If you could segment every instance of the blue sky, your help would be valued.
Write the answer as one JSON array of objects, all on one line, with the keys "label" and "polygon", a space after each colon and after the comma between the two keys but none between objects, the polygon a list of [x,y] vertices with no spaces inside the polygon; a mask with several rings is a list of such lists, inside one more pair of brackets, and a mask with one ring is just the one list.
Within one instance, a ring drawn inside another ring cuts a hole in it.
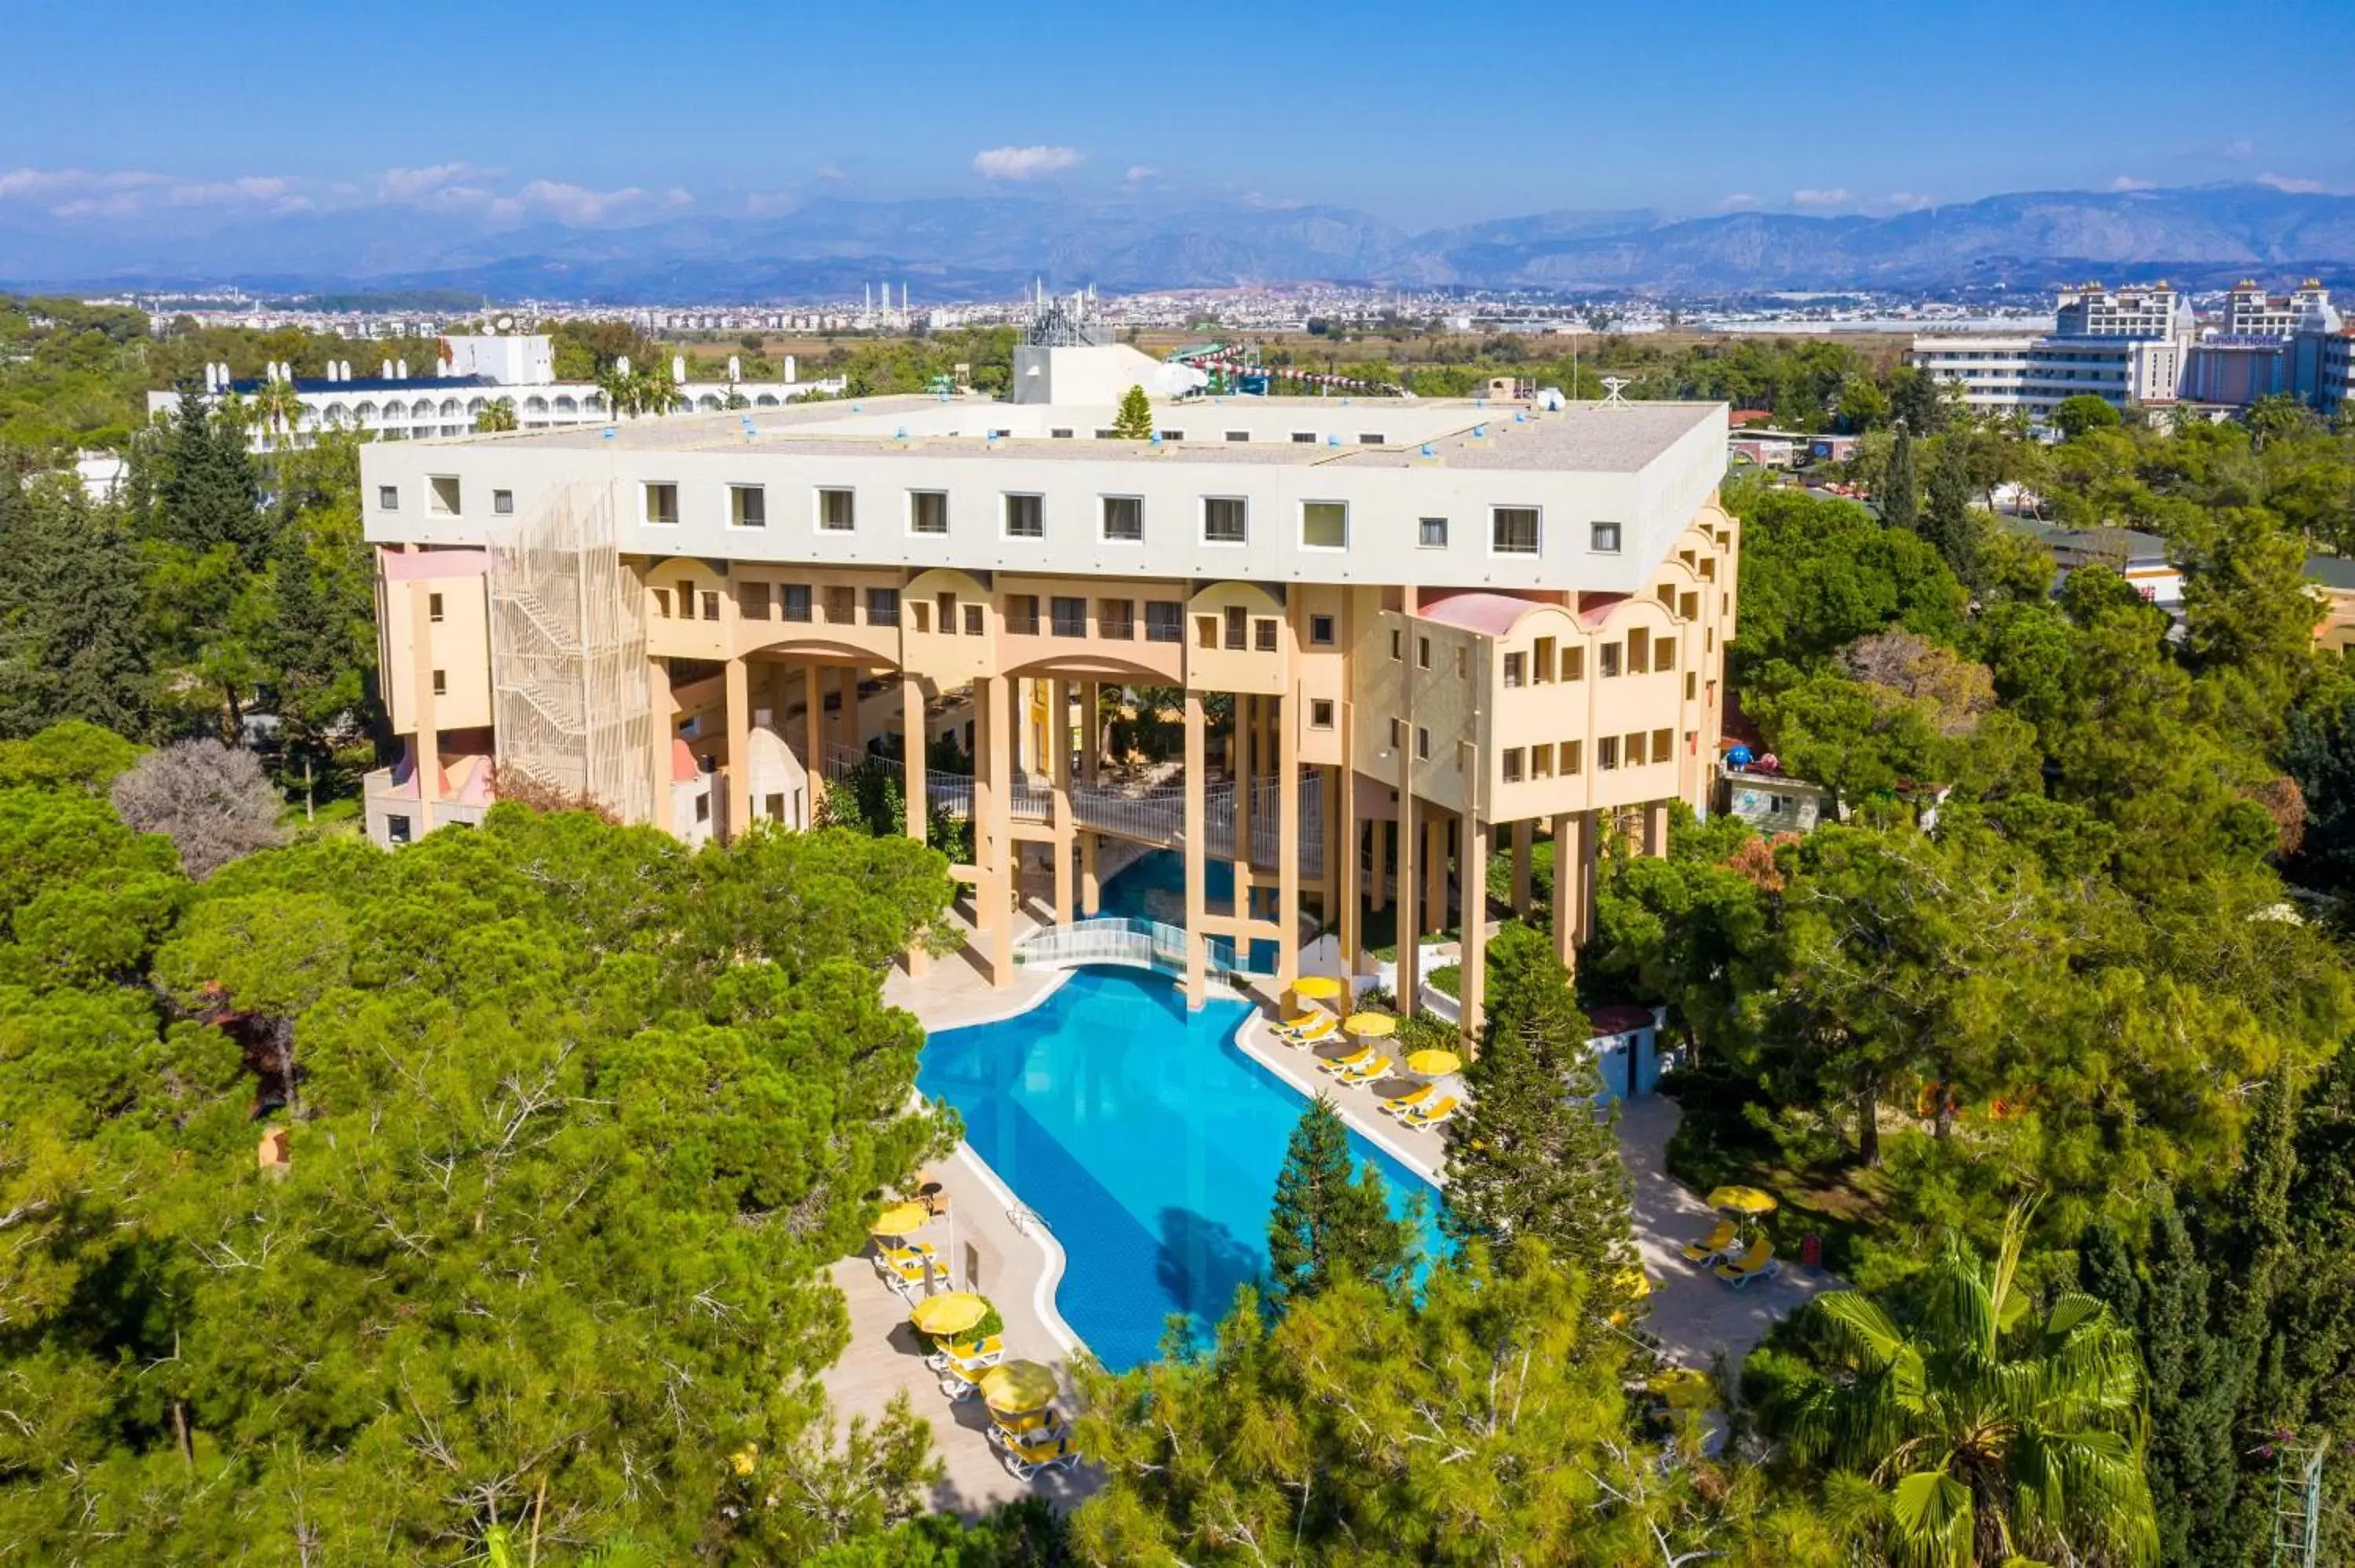
[{"label": "blue sky", "polygon": [[2344,88],[2355,41],[2355,1],[2275,3],[1678,5],[977,5],[393,4],[6,0],[0,48],[0,197],[78,221],[165,221],[213,212],[441,204],[501,219],[618,222],[670,212],[759,215],[823,193],[870,198],[1015,192],[1157,192],[1355,206],[1410,228],[1567,207],[1881,212],[2014,190],[2263,179],[2286,187],[2355,191],[2355,113]]}]

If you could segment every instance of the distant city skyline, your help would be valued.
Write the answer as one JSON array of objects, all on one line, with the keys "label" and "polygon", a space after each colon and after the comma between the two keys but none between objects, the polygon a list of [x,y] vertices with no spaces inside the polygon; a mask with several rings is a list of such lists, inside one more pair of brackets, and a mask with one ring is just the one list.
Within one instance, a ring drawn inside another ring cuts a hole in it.
[{"label": "distant city skyline", "polygon": [[2018,190],[2127,190],[2234,180],[2297,193],[2355,191],[2355,128],[2337,76],[2355,40],[2355,6],[2166,0],[2055,9],[1996,0],[1934,20],[1859,3],[1812,7],[1797,26],[1758,26],[1755,9],[1714,4],[1661,11],[1584,6],[1471,16],[1380,0],[1352,8],[1198,5],[1169,26],[1094,5],[1034,5],[1020,26],[963,7],[837,8],[728,16],[587,0],[549,16],[421,0],[390,16],[260,0],[235,19],[144,0],[69,6],[40,0],[10,7],[11,46],[0,60],[0,217],[79,229],[192,230],[242,215],[424,210],[484,228],[622,225],[677,216],[765,217],[829,194],[873,201],[994,193],[1353,207],[1410,229],[1561,208],[1649,207],[1683,217],[1746,210],[1880,216]]}]

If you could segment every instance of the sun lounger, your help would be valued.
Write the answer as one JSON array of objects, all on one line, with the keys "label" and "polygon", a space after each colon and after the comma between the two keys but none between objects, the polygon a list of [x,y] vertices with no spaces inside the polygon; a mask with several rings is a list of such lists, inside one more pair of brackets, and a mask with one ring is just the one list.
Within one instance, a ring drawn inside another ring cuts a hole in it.
[{"label": "sun lounger", "polygon": [[1436,1091],[1434,1086],[1426,1083],[1396,1096],[1383,1098],[1378,1107],[1385,1114],[1396,1117],[1401,1117],[1428,1102]]},{"label": "sun lounger", "polygon": [[1733,1223],[1721,1221],[1700,1241],[1685,1244],[1680,1250],[1687,1260],[1697,1265],[1711,1265],[1724,1260],[1737,1246],[1739,1236],[1738,1227]]},{"label": "sun lounger", "polygon": [[1001,1454],[1006,1467],[1018,1479],[1028,1480],[1041,1470],[1067,1468],[1076,1464],[1079,1457],[1068,1436],[1059,1435],[1051,1439],[1028,1442],[1009,1441],[1001,1446]]},{"label": "sun lounger", "polygon": [[1277,1033],[1297,1034],[1314,1027],[1321,1022],[1329,1021],[1331,1015],[1321,1011],[1311,1011],[1284,1021],[1276,1026]]},{"label": "sun lounger", "polygon": [[1737,1290],[1744,1288],[1752,1280],[1763,1277],[1771,1277],[1779,1274],[1782,1263],[1773,1255],[1774,1250],[1771,1242],[1762,1238],[1753,1244],[1739,1259],[1718,1265],[1712,1272]]},{"label": "sun lounger", "polygon": [[1374,1059],[1375,1054],[1371,1046],[1361,1046],[1357,1050],[1340,1058],[1319,1059],[1316,1064],[1319,1070],[1330,1074],[1340,1074]]},{"label": "sun lounger", "polygon": [[990,1441],[1001,1446],[1021,1445],[1038,1446],[1063,1435],[1063,1418],[1056,1408],[1050,1405],[1041,1409],[1010,1414],[991,1411]]},{"label": "sun lounger", "polygon": [[1386,1076],[1391,1073],[1392,1065],[1391,1059],[1385,1056],[1376,1056],[1371,1060],[1350,1067],[1337,1075],[1340,1082],[1352,1085],[1370,1083]]},{"label": "sun lounger", "polygon": [[1400,1118],[1405,1125],[1420,1128],[1429,1128],[1443,1125],[1454,1116],[1459,1107],[1459,1100],[1455,1097],[1444,1097],[1427,1107],[1417,1107],[1402,1113]]},{"label": "sun lounger", "polygon": [[1003,1357],[1002,1337],[992,1335],[984,1340],[955,1342],[938,1342],[931,1354],[926,1357],[927,1364],[936,1371],[958,1370],[971,1376],[998,1362]]},{"label": "sun lounger", "polygon": [[1313,1045],[1332,1037],[1337,1031],[1337,1022],[1329,1014],[1317,1014],[1314,1020],[1297,1028],[1287,1025],[1279,1027],[1276,1032],[1279,1037],[1295,1045]]}]

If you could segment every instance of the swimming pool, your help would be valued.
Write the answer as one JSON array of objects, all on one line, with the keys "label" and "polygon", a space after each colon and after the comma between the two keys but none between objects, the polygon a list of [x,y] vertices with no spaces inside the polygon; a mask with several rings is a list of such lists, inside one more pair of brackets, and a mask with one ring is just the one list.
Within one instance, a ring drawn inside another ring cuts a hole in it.
[{"label": "swimming pool", "polygon": [[[1239,1001],[1214,1001],[1190,1015],[1175,983],[1140,970],[1082,969],[1038,1006],[1009,1020],[933,1033],[922,1052],[918,1087],[962,1113],[967,1140],[1025,1203],[1043,1217],[1068,1255],[1056,1302],[1064,1319],[1105,1365],[1118,1372],[1156,1356],[1168,1316],[1182,1313],[1204,1340],[1240,1285],[1259,1279],[1267,1269],[1266,1228],[1288,1139],[1306,1103],[1300,1093],[1241,1051],[1235,1036],[1250,1008]],[[1358,1160],[1372,1160],[1391,1186],[1394,1212],[1404,1213],[1411,1193],[1425,1195],[1424,1251],[1438,1255],[1437,1193],[1428,1183],[1352,1131]]]},{"label": "swimming pool", "polygon": [[[1103,885],[1100,910],[1103,916],[1149,919],[1180,928],[1187,924],[1184,855],[1172,850],[1151,850],[1139,856]],[[1231,913],[1235,894],[1233,862],[1210,856],[1205,863],[1206,907],[1212,913]],[[1241,967],[1255,974],[1273,974],[1278,962],[1277,943],[1258,938],[1249,945],[1249,963]],[[1212,935],[1206,938],[1207,962],[1213,970],[1236,969],[1234,938]]]}]

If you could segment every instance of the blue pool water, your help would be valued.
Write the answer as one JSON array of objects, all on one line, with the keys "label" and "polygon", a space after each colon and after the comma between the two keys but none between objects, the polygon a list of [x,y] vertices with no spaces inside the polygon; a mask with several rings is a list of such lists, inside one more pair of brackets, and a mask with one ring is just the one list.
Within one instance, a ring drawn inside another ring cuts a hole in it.
[{"label": "blue pool water", "polygon": [[[1176,927],[1186,926],[1184,855],[1173,850],[1151,850],[1124,868],[1104,885],[1100,900],[1103,916],[1150,919]],[[1250,946],[1250,964],[1239,967],[1234,961],[1234,941],[1230,938],[1211,936],[1206,939],[1208,964],[1214,971],[1244,968],[1253,974],[1273,974],[1279,956],[1273,940],[1254,940]],[[1205,903],[1210,913],[1230,913],[1234,898],[1233,863],[1227,860],[1208,857],[1205,863]]]},{"label": "blue pool water", "polygon": [[[1247,1005],[1220,1000],[1189,1015],[1174,983],[1142,971],[1096,968],[1077,972],[1037,1008],[1007,1021],[932,1033],[922,1055],[918,1086],[962,1113],[967,1140],[1026,1204],[1042,1215],[1069,1256],[1056,1300],[1064,1319],[1108,1367],[1120,1372],[1156,1356],[1170,1314],[1183,1314],[1204,1340],[1240,1285],[1260,1279],[1267,1268],[1266,1229],[1287,1141],[1306,1103],[1299,1092],[1246,1056],[1234,1042]],[[1391,1185],[1394,1210],[1403,1213],[1411,1193],[1424,1195],[1424,1253],[1439,1255],[1436,1192],[1353,1131],[1350,1141],[1360,1162],[1371,1159]]]}]

